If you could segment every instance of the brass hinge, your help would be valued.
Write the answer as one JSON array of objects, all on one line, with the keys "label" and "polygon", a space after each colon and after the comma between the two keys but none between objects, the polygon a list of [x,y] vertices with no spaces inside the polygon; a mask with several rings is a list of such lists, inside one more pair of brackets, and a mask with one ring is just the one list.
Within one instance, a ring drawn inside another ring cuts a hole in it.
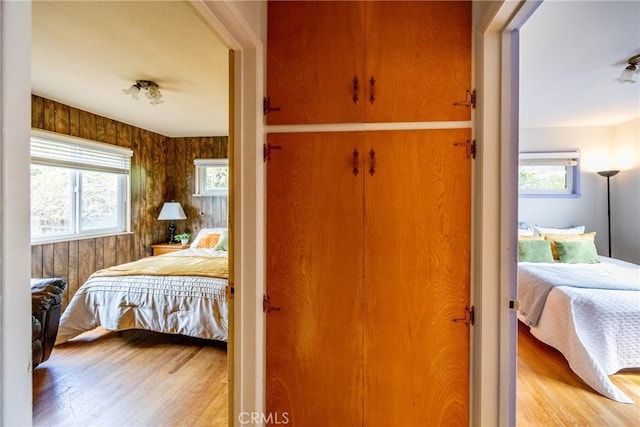
[{"label": "brass hinge", "polygon": [[510,300],[509,303],[509,308],[513,310],[518,311],[520,307],[520,301],[518,300]]},{"label": "brass hinge", "polygon": [[473,110],[474,109],[476,108],[477,100],[477,93],[475,89],[471,90],[467,90],[466,93],[466,98],[465,102],[454,102],[453,105],[456,106],[463,106],[469,108],[470,106]]},{"label": "brass hinge", "polygon": [[472,325],[473,326],[475,322],[475,307],[471,305],[471,308],[467,307],[465,307],[465,317],[463,318],[455,318],[451,320],[454,322],[463,322],[468,325]]},{"label": "brass hinge", "polygon": [[282,148],[282,146],[276,145],[267,144],[263,144],[263,161],[266,161],[271,159],[271,150],[280,149]]},{"label": "brass hinge", "polygon": [[267,115],[269,113],[273,111],[279,111],[282,109],[279,107],[273,107],[271,106],[270,97],[264,97],[263,100],[263,115]]},{"label": "brass hinge", "polygon": [[474,139],[470,141],[468,140],[465,142],[459,142],[452,144],[455,146],[462,146],[467,147],[467,158],[471,158],[475,159],[476,157],[476,140]]},{"label": "brass hinge", "polygon": [[263,295],[263,305],[262,303],[263,312],[268,313],[272,311],[280,311],[280,307],[275,307],[270,305],[270,297],[267,295]]},{"label": "brass hinge", "polygon": [[226,295],[228,300],[233,299],[234,293],[234,287],[230,284],[228,284],[226,288]]}]

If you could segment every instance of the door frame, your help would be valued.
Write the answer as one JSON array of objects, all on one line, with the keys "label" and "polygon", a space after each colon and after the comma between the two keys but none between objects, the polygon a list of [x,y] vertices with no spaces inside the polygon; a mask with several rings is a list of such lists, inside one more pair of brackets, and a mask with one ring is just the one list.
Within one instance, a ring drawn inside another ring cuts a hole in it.
[{"label": "door frame", "polygon": [[[261,307],[265,286],[265,169],[261,154],[264,136],[262,108],[262,98],[264,82],[264,47],[259,35],[243,17],[243,13],[234,2],[221,1],[189,0],[192,5],[233,53],[234,70],[232,78],[233,95],[231,115],[233,126],[230,130],[230,144],[233,151],[232,168],[234,187],[233,212],[229,226],[233,233],[233,282],[234,289],[233,318],[232,379],[233,393],[229,394],[230,404],[229,425],[239,425],[256,414],[264,414],[265,390],[264,363],[265,359],[265,323]],[[266,23],[266,1],[261,7],[260,22]]]},{"label": "door frame", "polygon": [[0,219],[0,404],[0,425],[32,425],[31,327],[29,315],[31,311],[31,296],[28,284],[31,276],[31,257],[29,235],[29,179],[30,161],[29,146],[31,114],[30,52],[31,42],[31,2],[10,2],[2,1],[0,5]]},{"label": "door frame", "polygon": [[[238,425],[240,412],[261,412],[264,404],[264,324],[262,312],[258,310],[264,288],[264,169],[260,155],[263,137],[261,98],[263,91],[263,46],[259,36],[243,17],[246,11],[233,2],[206,2],[202,0],[192,0],[192,5],[234,53],[233,141],[234,159],[233,169],[235,188],[234,213],[230,221],[234,231],[235,282],[243,285],[235,288],[234,340],[237,347],[233,357],[233,407],[229,415],[229,425]],[[21,287],[15,284],[28,283],[30,276],[30,243],[24,236],[29,236],[29,146],[31,95],[30,68],[31,2],[2,2],[0,6],[0,205],[0,350],[0,425],[32,425],[32,395],[30,325],[27,315],[31,309],[30,293],[27,286]],[[266,22],[266,17],[259,17],[259,22]]]},{"label": "door frame", "polygon": [[542,0],[514,0],[498,2],[474,2],[474,43],[475,65],[474,76],[478,93],[478,111],[474,119],[475,134],[479,144],[479,158],[473,175],[476,185],[473,220],[474,234],[473,283],[482,285],[473,287],[474,302],[480,309],[477,314],[478,328],[474,333],[472,371],[472,424],[515,426],[516,420],[517,350],[517,319],[515,310],[509,309],[509,301],[517,300],[517,229],[518,207],[517,177],[518,161],[519,51],[519,29],[540,4]]},{"label": "door frame", "polygon": [[[505,165],[501,160],[512,157],[514,147],[499,143],[505,135],[510,135],[509,126],[503,131],[502,124],[518,125],[508,110],[501,107],[501,72],[506,78],[511,72],[510,54],[503,57],[502,38],[517,30],[506,28],[520,9],[541,3],[535,0],[516,0],[500,2],[474,2],[474,13],[481,13],[474,21],[479,23],[474,32],[476,59],[475,81],[480,105],[475,116],[475,130],[479,148],[478,160],[474,166],[473,265],[473,298],[478,310],[473,340],[471,421],[473,425],[515,425],[515,335],[511,333],[514,315],[507,307],[512,295],[508,278],[514,276],[513,250],[516,240],[517,212],[509,202],[502,206],[499,195],[503,189],[509,194],[508,172],[512,164]],[[264,82],[264,48],[261,40],[232,2],[191,1],[234,52],[235,62],[234,149],[235,211],[233,216],[236,290],[235,297],[235,332],[233,414],[230,423],[237,424],[240,412],[261,412],[264,408],[264,318],[258,309],[264,289],[264,167],[259,154],[264,137],[261,104]],[[30,79],[29,74],[31,7],[30,2],[0,2],[0,119],[3,125],[0,131],[0,175],[0,225],[2,232],[0,240],[0,337],[2,344],[0,351],[0,419],[3,425],[31,425],[31,373],[25,361],[30,359],[29,326],[25,315],[30,309],[29,292],[14,285],[30,278],[28,242],[22,237],[28,234],[28,149],[15,141],[27,141],[30,127]]]}]

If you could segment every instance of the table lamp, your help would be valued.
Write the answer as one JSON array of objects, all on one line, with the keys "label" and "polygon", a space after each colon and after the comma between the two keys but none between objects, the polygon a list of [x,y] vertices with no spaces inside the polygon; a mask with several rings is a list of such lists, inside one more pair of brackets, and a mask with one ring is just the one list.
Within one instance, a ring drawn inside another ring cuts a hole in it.
[{"label": "table lamp", "polygon": [[187,218],[183,209],[180,203],[176,202],[165,202],[158,217],[158,220],[167,220],[171,221],[168,228],[169,234],[168,244],[172,244],[176,243],[174,239],[176,228],[173,220],[181,220]]}]

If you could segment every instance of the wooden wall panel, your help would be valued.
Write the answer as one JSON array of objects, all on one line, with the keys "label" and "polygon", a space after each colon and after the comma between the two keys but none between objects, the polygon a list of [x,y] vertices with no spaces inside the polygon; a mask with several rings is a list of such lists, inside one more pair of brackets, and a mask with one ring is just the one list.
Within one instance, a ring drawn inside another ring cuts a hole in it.
[{"label": "wooden wall panel", "polygon": [[64,308],[71,297],[94,271],[114,265],[135,260],[152,254],[151,244],[166,241],[168,222],[156,220],[164,202],[171,200],[180,201],[189,219],[175,222],[178,230],[196,232],[201,228],[227,225],[227,197],[193,197],[195,179],[193,162],[195,158],[227,157],[227,137],[170,138],[142,129],[50,100],[32,95],[32,127],[126,147],[133,150],[131,169],[131,221],[132,233],[50,244],[32,245],[32,277],[63,277],[68,283],[64,296]]},{"label": "wooden wall panel", "polygon": [[115,238],[115,244],[116,264],[120,264],[130,262],[132,259],[132,253],[131,249],[132,245],[132,239],[125,235],[116,235]]},{"label": "wooden wall panel", "polygon": [[[66,278],[68,283],[69,271],[69,242],[59,242],[53,244],[53,276]],[[65,307],[69,300],[69,286],[67,286],[64,291],[62,297],[62,305]]]},{"label": "wooden wall panel", "polygon": [[95,239],[93,248],[95,260],[94,261],[94,266],[91,267],[96,271],[105,268],[104,261],[104,237],[100,237]]},{"label": "wooden wall panel", "polygon": [[44,244],[42,248],[42,267],[43,265],[42,273],[42,277],[54,277],[54,251],[53,244]]},{"label": "wooden wall panel", "polygon": [[[74,295],[77,290],[81,284],[78,279],[79,267],[80,260],[79,247],[79,241],[69,241],[68,244],[68,268],[67,285],[68,295]],[[82,262],[84,262],[84,258],[82,258]]]},{"label": "wooden wall panel", "polygon": [[78,280],[81,285],[89,276],[91,274],[96,271],[96,241],[101,239],[84,239],[79,241],[79,253],[81,254],[82,260],[78,268]]},{"label": "wooden wall panel", "polygon": [[116,247],[116,236],[107,236],[103,238],[104,245],[103,248],[103,268],[105,268],[118,264],[117,260]]},{"label": "wooden wall panel", "polygon": [[55,102],[47,99],[44,100],[43,119],[43,129],[49,131],[55,131],[55,118],[54,114],[55,108]]},{"label": "wooden wall panel", "polygon": [[[141,175],[142,173],[138,158],[140,155],[140,142],[135,138],[132,139],[130,148],[134,151],[134,156],[132,159],[130,176],[131,188],[141,188]],[[137,224],[142,225],[142,218],[140,206],[144,201],[143,195],[139,192],[131,192],[131,220],[132,224]],[[145,254],[143,240],[141,237],[141,231],[134,233],[133,239],[133,254]]]},{"label": "wooden wall panel", "polygon": [[43,245],[36,245],[31,247],[31,277],[36,278],[43,277]]},{"label": "wooden wall panel", "polygon": [[42,129],[44,129],[44,99],[39,97],[33,97],[32,100],[32,107],[31,111],[32,115],[32,127]]},{"label": "wooden wall panel", "polygon": [[69,120],[70,116],[69,114],[70,108],[63,104],[56,102],[54,105],[54,120],[55,132],[66,134],[70,134],[70,127]]},{"label": "wooden wall panel", "polygon": [[97,136],[96,121],[96,117],[94,114],[84,111],[80,111],[80,137],[91,140],[96,140]]},{"label": "wooden wall panel", "polygon": [[[69,113],[70,135],[79,137],[80,135],[80,110],[79,110],[72,108]],[[38,127],[34,125],[33,125],[33,127]]]},{"label": "wooden wall panel", "polygon": [[189,137],[187,138],[173,138],[167,141],[169,149],[167,153],[167,176],[169,181],[167,185],[167,200],[179,201],[183,207],[187,216],[187,220],[176,222],[177,232],[187,231],[195,233],[202,228],[226,226],[228,221],[228,197],[194,197],[195,185],[195,171],[194,160],[205,158],[228,158],[228,137]]}]

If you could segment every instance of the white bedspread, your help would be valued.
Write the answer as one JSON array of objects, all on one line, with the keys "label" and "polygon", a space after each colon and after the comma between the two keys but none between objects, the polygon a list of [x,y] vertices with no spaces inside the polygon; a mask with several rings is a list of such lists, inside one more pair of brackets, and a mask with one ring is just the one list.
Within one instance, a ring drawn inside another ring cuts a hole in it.
[{"label": "white bedspread", "polygon": [[[179,334],[201,338],[228,341],[228,313],[226,294],[227,279],[201,276],[157,276],[133,275],[131,276],[104,276],[90,277],[74,295],[61,317],[56,344],[66,342],[82,333],[100,326],[108,330],[142,329],[165,333]],[[184,256],[195,255],[226,256],[226,252],[222,253],[211,250],[188,249],[162,256]]]},{"label": "white bedspread", "polygon": [[638,269],[631,264],[622,262],[609,262],[604,262],[589,264],[541,263],[535,263],[523,262],[519,264],[518,273],[519,280],[528,284],[519,291],[520,307],[520,313],[525,316],[525,323],[531,326],[536,326],[548,294],[553,287],[562,286],[595,289],[622,290],[631,290],[640,291],[640,274]]},{"label": "white bedspread", "polygon": [[[617,388],[607,376],[626,368],[640,367],[640,290],[621,290],[593,289],[565,286],[556,286],[549,292],[537,325],[530,330],[535,337],[559,350],[566,358],[572,370],[595,390],[607,397],[620,402],[633,403],[630,397]],[[591,264],[589,268],[613,271],[612,264],[627,270],[624,277],[635,279],[640,288],[640,266],[600,256],[601,264]],[[518,287],[520,292],[526,292],[526,287],[533,285],[519,275]],[[554,266],[565,271],[577,266],[558,263]]]}]

